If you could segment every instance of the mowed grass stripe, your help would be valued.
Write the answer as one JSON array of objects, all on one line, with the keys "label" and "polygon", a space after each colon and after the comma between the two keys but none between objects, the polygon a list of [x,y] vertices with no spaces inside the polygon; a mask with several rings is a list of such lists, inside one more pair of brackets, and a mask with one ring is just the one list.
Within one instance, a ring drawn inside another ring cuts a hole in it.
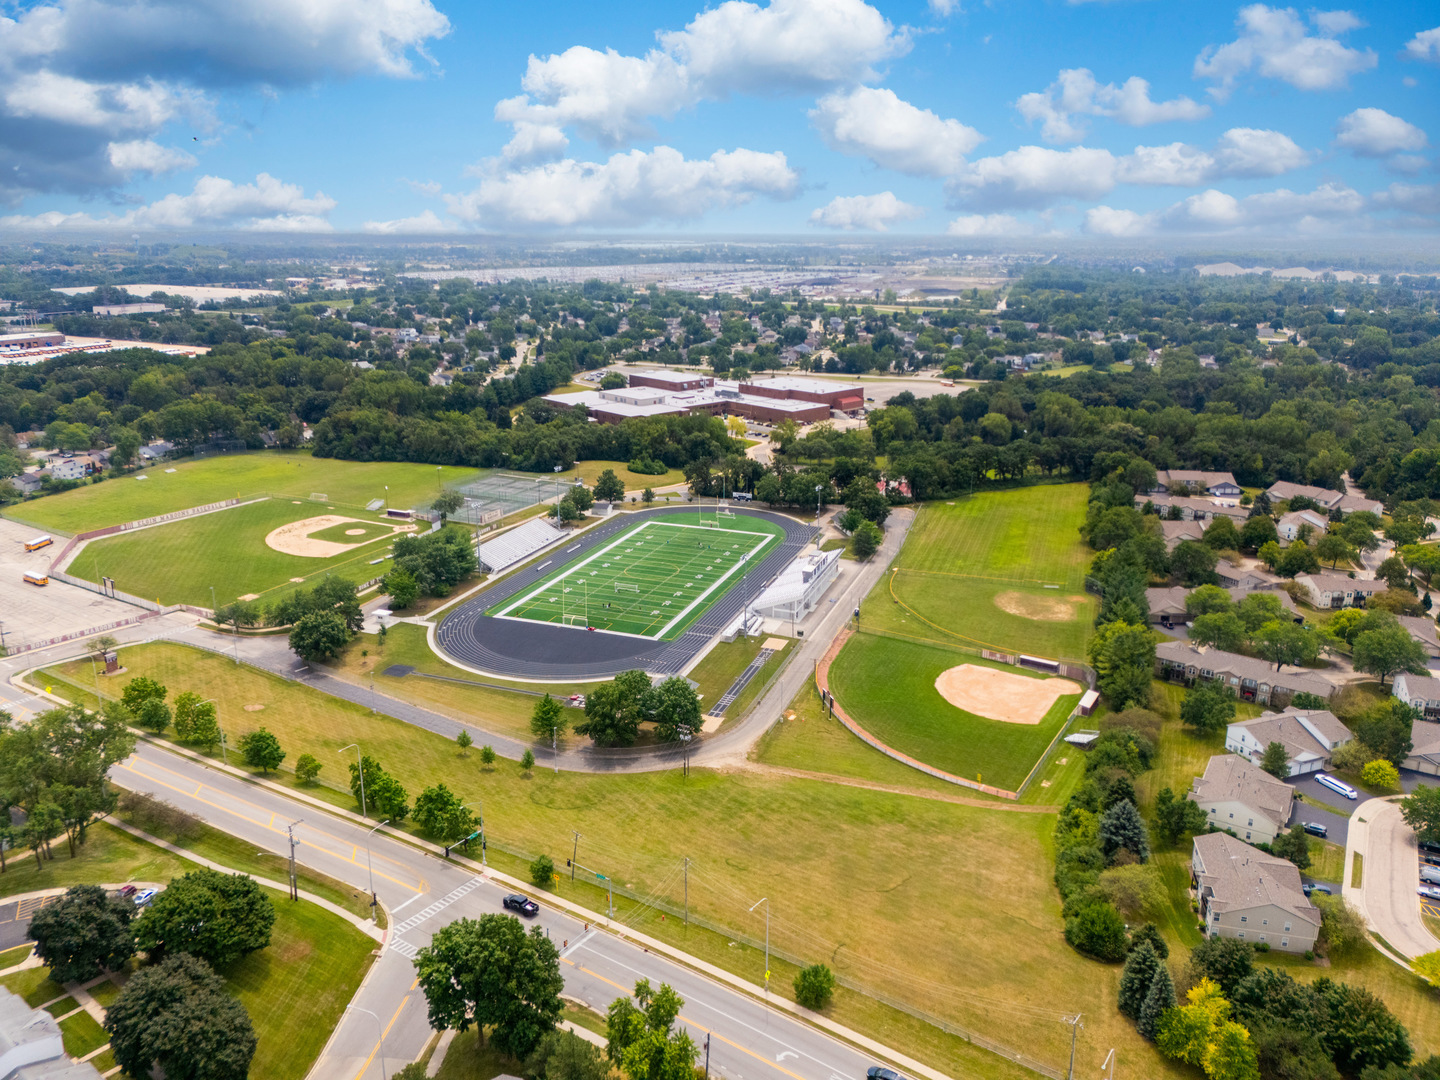
[{"label": "mowed grass stripe", "polygon": [[760,519],[743,517],[730,524],[700,528],[690,515],[678,514],[649,519],[623,531],[597,551],[579,556],[524,593],[493,606],[487,614],[550,623],[592,626],[598,629],[650,637],[673,638],[741,580],[750,567],[757,566],[782,535],[779,527]]}]

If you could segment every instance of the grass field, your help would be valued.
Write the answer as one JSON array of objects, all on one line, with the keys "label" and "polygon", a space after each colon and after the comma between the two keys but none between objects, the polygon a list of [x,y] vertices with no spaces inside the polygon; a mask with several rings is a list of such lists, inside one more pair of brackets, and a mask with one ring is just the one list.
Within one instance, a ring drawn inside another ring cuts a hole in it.
[{"label": "grass field", "polygon": [[148,478],[141,482],[131,475],[14,506],[6,515],[44,528],[73,534],[228,499],[264,493],[304,498],[319,492],[335,503],[354,508],[388,495],[391,506],[405,507],[427,505],[437,491],[437,478],[446,485],[477,477],[479,470],[408,463],[367,463],[310,457],[309,453],[266,451],[159,464],[142,473]]},{"label": "grass field", "polygon": [[[474,752],[462,758],[452,741],[196,649],[157,644],[126,647],[121,660],[131,672],[232,703],[270,702],[253,720],[276,733],[292,762],[303,752],[337,764],[336,750],[357,740],[413,794],[442,781],[466,801],[484,798],[491,861],[524,875],[527,856],[568,856],[575,829],[583,834],[581,859],[628,887],[680,904],[680,858],[690,857],[690,910],[733,934],[685,933],[674,918],[663,924],[654,909],[633,908],[630,925],[684,945],[703,958],[758,981],[763,970],[763,950],[730,945],[736,934],[764,941],[764,918],[746,912],[759,896],[774,893],[771,939],[777,952],[808,962],[823,961],[870,989],[1063,1067],[1069,1051],[1069,1029],[1060,1023],[1061,1012],[1088,1011],[1079,1052],[1095,1064],[1115,1045],[1132,1076],[1180,1077],[1111,1009],[1090,1009],[1114,998],[1120,970],[1082,959],[1063,943],[1059,900],[1051,880],[1053,815],[1016,813],[763,773],[697,769],[633,775],[524,773],[510,760],[485,769]],[[1015,1065],[848,990],[832,1006],[835,1019],[900,1043],[949,1074],[988,1080],[1020,1080]],[[327,763],[315,795],[351,806],[342,767]],[[776,957],[772,991],[788,995],[793,970]],[[604,904],[592,885],[572,894],[589,905]]]},{"label": "grass field", "polygon": [[[388,554],[391,529],[374,521],[366,527],[370,537],[320,536],[341,542],[360,540],[363,545],[329,559],[286,554],[269,547],[264,540],[271,531],[290,522],[332,513],[327,504],[281,499],[268,500],[90,542],[71,564],[70,573],[98,583],[103,575],[114,579],[119,590],[163,603],[185,603],[210,607],[213,585],[217,604],[291,585],[291,579],[330,574],[360,583],[384,573],[386,564],[371,565],[371,561]],[[351,523],[322,531],[328,533],[362,527]],[[364,519],[374,517],[363,511],[346,511],[347,515]]]},{"label": "grass field", "polygon": [[625,485],[627,491],[642,492],[646,487],[655,489],[685,482],[684,472],[679,469],[669,469],[663,474],[652,475],[630,471],[626,462],[596,459],[580,462],[572,468],[558,474],[561,481],[583,480],[588,486],[593,486],[601,473],[610,468]]},{"label": "grass field", "polygon": [[621,532],[602,547],[550,572],[536,585],[488,609],[487,615],[577,626],[666,640],[675,638],[730,589],[779,542],[783,534],[779,526],[759,517],[723,518],[677,513],[651,517]]},{"label": "grass field", "polygon": [[1053,657],[1083,658],[1095,611],[1095,600],[1084,591],[1084,573],[1092,555],[1076,531],[1085,515],[1087,490],[1083,484],[1038,486],[979,494],[947,504],[928,504],[921,508],[890,574],[878,582],[862,606],[862,623],[906,634]]},{"label": "grass field", "polygon": [[1039,724],[1029,725],[993,720],[963,711],[947,702],[934,687],[939,674],[961,663],[994,667],[1013,673],[1030,674],[1018,668],[993,663],[947,649],[860,632],[849,640],[831,668],[831,688],[849,716],[891,747],[950,773],[1016,791],[1073,709],[1079,695],[1058,698]]},{"label": "grass field", "polygon": [[[755,658],[766,638],[762,637],[741,637],[730,643],[718,642],[686,675],[698,684],[697,693],[701,695],[702,712],[708,712]],[[791,639],[782,639],[786,647],[768,659],[726,711],[726,715],[733,720],[742,717],[766,683],[784,662]]]}]

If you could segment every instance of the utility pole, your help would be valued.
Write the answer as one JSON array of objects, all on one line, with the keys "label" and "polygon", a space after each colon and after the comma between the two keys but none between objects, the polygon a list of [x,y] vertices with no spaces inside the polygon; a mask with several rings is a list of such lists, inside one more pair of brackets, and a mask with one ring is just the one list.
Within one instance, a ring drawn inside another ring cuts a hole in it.
[{"label": "utility pole", "polygon": [[288,869],[289,873],[290,892],[292,901],[298,901],[298,888],[295,849],[298,842],[294,839],[293,829],[295,825],[301,823],[304,819],[299,819],[286,827],[289,837],[290,852]]},{"label": "utility pole", "polygon": [[[684,897],[685,925],[688,929],[688,868],[690,860],[687,856],[684,860]],[[708,1033],[707,1035],[707,1051],[708,1049]]]},{"label": "utility pole", "polygon": [[1063,1018],[1062,1022],[1069,1024],[1072,1028],[1072,1042],[1068,1072],[1068,1080],[1074,1080],[1074,1062],[1078,1030],[1082,1027],[1081,1020],[1082,1014],[1077,1013],[1073,1018]]},{"label": "utility pole", "polygon": [[578,841],[582,835],[577,831],[572,830],[574,838],[572,849],[571,871],[571,882],[574,883],[575,867],[575,859],[578,858]]}]

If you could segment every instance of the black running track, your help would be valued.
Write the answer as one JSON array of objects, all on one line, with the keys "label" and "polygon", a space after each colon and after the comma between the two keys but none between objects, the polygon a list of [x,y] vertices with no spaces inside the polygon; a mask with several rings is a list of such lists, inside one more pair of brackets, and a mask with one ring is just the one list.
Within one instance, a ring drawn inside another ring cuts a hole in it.
[{"label": "black running track", "polygon": [[554,548],[538,563],[513,572],[460,607],[440,624],[435,637],[442,653],[464,665],[497,675],[526,680],[582,681],[606,678],[637,668],[658,675],[678,675],[702,648],[736,618],[742,607],[818,534],[814,527],[762,510],[734,508],[736,515],[763,518],[784,528],[783,542],[745,574],[743,590],[735,583],[678,638],[668,642],[518,619],[495,619],[483,612],[540,580],[561,564],[579,557],[653,514],[676,514],[673,508],[625,513],[579,536],[574,543]]}]

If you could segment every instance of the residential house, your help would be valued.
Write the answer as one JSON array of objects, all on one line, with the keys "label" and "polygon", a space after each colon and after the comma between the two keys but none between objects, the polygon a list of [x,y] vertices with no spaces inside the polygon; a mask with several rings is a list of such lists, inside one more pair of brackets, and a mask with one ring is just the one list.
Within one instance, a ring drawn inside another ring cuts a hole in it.
[{"label": "residential house", "polygon": [[1198,895],[1201,919],[1211,936],[1235,938],[1293,954],[1313,950],[1321,925],[1321,913],[1304,894],[1298,869],[1289,861],[1267,854],[1224,832],[1195,836],[1192,851],[1192,880]]},{"label": "residential house", "polygon": [[1352,740],[1352,734],[1336,716],[1327,710],[1306,710],[1287,708],[1280,712],[1266,712],[1257,718],[1229,723],[1226,734],[1226,748],[1231,754],[1243,756],[1258,766],[1268,746],[1277,742],[1285,746],[1289,765],[1288,777],[1323,771],[1330,768],[1332,751]]},{"label": "residential house", "polygon": [[1156,493],[1135,496],[1135,505],[1142,509],[1148,503],[1163,515],[1172,507],[1178,507],[1184,520],[1204,520],[1219,516],[1229,517],[1240,528],[1250,516],[1250,509],[1203,498]]},{"label": "residential house", "polygon": [[1282,481],[1277,481],[1266,492],[1272,501],[1289,500],[1299,496],[1311,499],[1328,512],[1338,508],[1343,512],[1368,511],[1378,514],[1383,513],[1383,503],[1358,494],[1343,493],[1334,490]]},{"label": "residential house", "polygon": [[1284,514],[1277,523],[1277,531],[1281,539],[1286,542],[1292,542],[1296,540],[1302,527],[1308,525],[1315,534],[1323,534],[1328,530],[1329,522],[1328,516],[1309,509],[1305,509]]},{"label": "residential house", "polygon": [[1161,533],[1168,551],[1173,551],[1182,541],[1189,540],[1200,541],[1203,537],[1204,527],[1201,522],[1192,519],[1178,521],[1162,520],[1160,523]]},{"label": "residential house", "polygon": [[1394,675],[1392,682],[1392,695],[1419,710],[1426,720],[1440,720],[1440,678],[1418,675],[1406,672]]},{"label": "residential house", "polygon": [[1178,494],[1203,494],[1216,498],[1238,500],[1242,492],[1231,473],[1195,470],[1158,470],[1155,492],[1166,492]]},{"label": "residential house", "polygon": [[1269,844],[1288,827],[1294,803],[1294,789],[1246,758],[1231,754],[1211,756],[1203,776],[1194,779],[1188,798],[1205,810],[1209,823],[1218,829],[1232,831],[1243,840]]},{"label": "residential house", "polygon": [[25,472],[10,478],[9,482],[23,495],[31,495],[40,491],[43,484],[43,479],[42,475],[38,472]]},{"label": "residential house", "polygon": [[1295,694],[1304,692],[1328,699],[1336,692],[1337,686],[1323,675],[1303,669],[1278,672],[1266,661],[1193,644],[1187,641],[1167,641],[1156,644],[1156,675],[1189,686],[1201,679],[1221,682],[1232,689],[1241,700],[1284,708]]},{"label": "residential house", "polygon": [[1147,588],[1145,591],[1151,622],[1167,626],[1175,622],[1184,622],[1189,618],[1185,602],[1192,590],[1180,586],[1164,588]]},{"label": "residential house", "polygon": [[1440,724],[1427,719],[1418,719],[1412,722],[1412,749],[1402,763],[1403,768],[1433,776],[1440,776]]},{"label": "residential house", "polygon": [[83,479],[87,474],[86,463],[74,458],[63,458],[53,463],[50,471],[57,480],[76,480]]},{"label": "residential house", "polygon": [[101,1073],[90,1063],[72,1062],[66,1053],[62,1032],[55,1018],[47,1011],[29,1006],[20,996],[5,988],[0,988],[0,1078],[7,1080],[99,1080]]},{"label": "residential house", "polygon": [[1344,574],[1322,573],[1297,575],[1295,581],[1305,589],[1311,604],[1322,609],[1364,606],[1369,597],[1388,590],[1388,584],[1382,580],[1350,578]]},{"label": "residential house", "polygon": [[[1243,594],[1256,591],[1282,591],[1283,578],[1262,569],[1237,567],[1225,562],[1217,564],[1216,572],[1220,585],[1232,590],[1238,589]],[[1288,600],[1288,593],[1284,599]]]},{"label": "residential house", "polygon": [[1440,658],[1440,638],[1435,621],[1427,617],[1405,616],[1397,616],[1398,620],[1414,640],[1420,644],[1429,658]]},{"label": "residential house", "polygon": [[174,450],[173,443],[166,441],[157,441],[139,449],[139,455],[143,463],[148,463],[162,460],[169,456]]}]

